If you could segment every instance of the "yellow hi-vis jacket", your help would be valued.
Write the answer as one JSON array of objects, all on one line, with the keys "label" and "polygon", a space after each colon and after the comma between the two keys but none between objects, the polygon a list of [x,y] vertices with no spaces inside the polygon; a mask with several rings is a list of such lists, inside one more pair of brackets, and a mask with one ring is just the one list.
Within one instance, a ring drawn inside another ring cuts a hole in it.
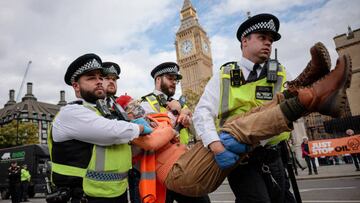
[{"label": "yellow hi-vis jacket", "polygon": [[[167,112],[167,109],[164,107],[160,106],[160,105],[157,99],[154,95],[153,96],[152,94],[145,97],[146,100],[150,105],[153,110],[158,113],[163,113]],[[189,140],[189,130],[186,128],[182,128],[179,133],[180,141],[180,143],[184,144],[188,144]],[[188,107],[183,107],[186,108]]]},{"label": "yellow hi-vis jacket", "polygon": [[[87,168],[82,168],[74,166],[61,164],[56,163],[56,160],[53,160],[52,151],[53,143],[51,127],[48,138],[48,143],[50,155],[52,162],[52,173],[56,173],[65,176],[74,176],[83,178],[82,188],[85,194],[92,197],[100,197],[111,198],[120,196],[125,192],[128,186],[127,175],[128,177],[128,171],[131,167],[131,150],[129,144],[119,144],[108,146],[103,146],[93,145],[91,158]],[[83,106],[95,112],[99,115],[102,115],[97,109],[84,101]]]},{"label": "yellow hi-vis jacket", "polygon": [[[280,65],[277,74],[278,77],[275,83],[268,83],[266,77],[262,79],[252,82],[244,84],[240,86],[232,86],[230,82],[230,72],[232,69],[239,68],[235,61],[232,63],[228,63],[221,67],[221,71],[220,78],[221,76],[220,87],[220,101],[219,112],[216,124],[218,128],[224,124],[225,120],[233,116],[238,115],[244,113],[248,111],[254,107],[260,106],[264,103],[271,100],[276,93],[284,91],[283,85],[286,80],[286,74],[284,66]],[[284,132],[279,135],[272,138],[267,142],[267,145],[277,145],[280,141],[289,139],[290,133],[288,132]]]},{"label": "yellow hi-vis jacket", "polygon": [[26,181],[30,182],[31,176],[28,170],[23,168],[22,170],[21,168],[21,182]]}]

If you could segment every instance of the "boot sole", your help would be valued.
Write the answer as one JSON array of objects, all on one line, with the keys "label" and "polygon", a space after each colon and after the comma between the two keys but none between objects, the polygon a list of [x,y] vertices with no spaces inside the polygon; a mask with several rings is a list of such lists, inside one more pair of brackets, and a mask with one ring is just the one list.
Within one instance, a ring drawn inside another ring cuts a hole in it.
[{"label": "boot sole", "polygon": [[322,60],[323,61],[325,62],[325,66],[327,67],[325,67],[329,72],[331,68],[331,59],[328,51],[324,44],[320,42],[317,42],[315,45],[315,49],[317,52],[319,56]]},{"label": "boot sole", "polygon": [[345,64],[345,72],[343,78],[343,83],[341,84],[339,89],[329,96],[329,98],[323,105],[321,109],[319,109],[319,113],[323,114],[324,115],[328,115],[334,117],[338,117],[344,114],[344,110],[346,105],[347,96],[346,95],[346,89],[350,87],[352,74],[352,64],[350,56],[347,54],[342,56],[344,58]]},{"label": "boot sole", "polygon": [[[300,75],[295,79],[292,81],[286,81],[283,86],[286,88],[297,87],[306,87],[311,85],[318,80],[323,77],[330,72],[331,66],[331,59],[328,51],[324,44],[320,42],[318,42],[310,49],[313,49],[315,51],[315,55],[321,59],[319,60],[323,63],[322,64],[319,68],[323,70],[319,71],[323,74],[317,76],[319,77],[315,78],[314,77],[314,81],[309,81],[308,83],[298,84],[298,82],[296,82],[300,76]],[[306,66],[304,70],[306,70],[310,65],[311,67],[311,60]]]}]

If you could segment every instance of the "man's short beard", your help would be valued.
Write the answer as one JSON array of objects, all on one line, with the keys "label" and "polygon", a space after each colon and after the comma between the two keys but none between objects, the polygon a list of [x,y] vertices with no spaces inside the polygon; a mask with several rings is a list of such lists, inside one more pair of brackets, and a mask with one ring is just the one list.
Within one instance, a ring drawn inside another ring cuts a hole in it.
[{"label": "man's short beard", "polygon": [[107,89],[106,94],[108,96],[115,96],[116,92],[116,90],[114,91],[108,91]]},{"label": "man's short beard", "polygon": [[169,87],[167,86],[166,85],[163,81],[163,78],[161,78],[161,82],[160,87],[161,92],[162,92],[170,98],[171,97],[175,94],[175,90],[173,93],[169,91]]},{"label": "man's short beard", "polygon": [[102,94],[97,96],[95,93],[81,89],[80,88],[80,93],[82,98],[86,101],[90,103],[91,103],[95,104],[98,99],[103,99],[105,98],[105,94]]}]

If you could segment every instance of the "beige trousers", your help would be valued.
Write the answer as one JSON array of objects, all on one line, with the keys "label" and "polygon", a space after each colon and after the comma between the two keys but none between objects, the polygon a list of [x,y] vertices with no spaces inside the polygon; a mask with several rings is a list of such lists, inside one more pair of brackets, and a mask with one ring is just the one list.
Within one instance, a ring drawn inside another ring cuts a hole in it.
[{"label": "beige trousers", "polygon": [[[174,164],[166,178],[165,184],[168,189],[187,196],[203,196],[216,190],[230,172],[236,165],[231,168],[222,171],[215,162],[214,155],[209,149],[205,148],[201,142],[197,142],[196,145],[180,157]],[[279,134],[282,132],[291,130],[288,126],[289,122],[284,116],[278,104],[285,99],[282,94],[277,94],[273,100],[260,107],[254,108],[248,112],[234,117],[226,121],[226,122],[221,130],[227,131],[228,132],[241,142],[249,144],[256,144],[261,140],[266,139]]]},{"label": "beige trousers", "polygon": [[290,122],[286,118],[280,109],[279,103],[280,103],[285,99],[282,93],[278,93],[271,101],[266,103],[262,106],[251,109],[250,111],[240,115],[235,116],[227,120],[221,129],[223,131],[228,132],[234,136],[240,142],[252,145],[258,144],[260,140],[264,140],[272,137],[281,133],[285,131],[292,131],[289,127]]}]

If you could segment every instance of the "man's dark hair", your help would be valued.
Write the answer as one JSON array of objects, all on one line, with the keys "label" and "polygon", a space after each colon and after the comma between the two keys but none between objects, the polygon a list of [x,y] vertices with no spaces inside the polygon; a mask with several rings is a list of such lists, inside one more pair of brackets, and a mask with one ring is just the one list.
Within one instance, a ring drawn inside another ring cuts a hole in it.
[{"label": "man's dark hair", "polygon": [[[247,38],[249,41],[251,38],[251,33],[248,35],[244,37]],[[243,50],[242,43],[240,43],[241,47],[240,45],[242,51],[242,48]]]}]

